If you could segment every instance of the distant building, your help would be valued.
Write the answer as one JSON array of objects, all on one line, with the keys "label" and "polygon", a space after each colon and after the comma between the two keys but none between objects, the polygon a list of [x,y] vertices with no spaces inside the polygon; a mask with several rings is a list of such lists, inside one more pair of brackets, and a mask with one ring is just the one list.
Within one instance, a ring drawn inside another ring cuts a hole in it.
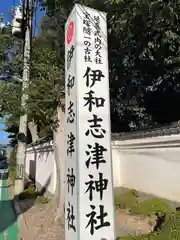
[{"label": "distant building", "polygon": [[0,32],[1,34],[4,30],[6,26],[5,22],[4,24],[4,19],[2,13],[0,16]]}]

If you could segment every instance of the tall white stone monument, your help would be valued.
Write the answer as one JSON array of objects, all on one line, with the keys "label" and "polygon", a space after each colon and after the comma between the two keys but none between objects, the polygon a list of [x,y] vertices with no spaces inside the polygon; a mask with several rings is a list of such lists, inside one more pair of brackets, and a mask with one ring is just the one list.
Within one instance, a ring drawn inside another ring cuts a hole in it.
[{"label": "tall white stone monument", "polygon": [[65,57],[66,113],[66,161],[65,180],[66,184],[65,191],[65,240],[115,240],[114,202],[112,176],[111,141],[110,114],[109,87],[108,53],[107,40],[107,25],[106,14],[84,6],[76,4],[71,13],[65,27]]}]

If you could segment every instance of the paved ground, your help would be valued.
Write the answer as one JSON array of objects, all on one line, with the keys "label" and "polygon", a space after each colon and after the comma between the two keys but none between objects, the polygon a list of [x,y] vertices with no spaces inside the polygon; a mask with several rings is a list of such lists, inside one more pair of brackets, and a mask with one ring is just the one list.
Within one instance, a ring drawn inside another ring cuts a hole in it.
[{"label": "paved ground", "polygon": [[[49,204],[36,204],[30,208],[26,211],[24,211],[23,218],[20,223],[25,222],[20,226],[24,226],[24,231],[23,231],[22,235],[25,240],[64,240],[64,224],[59,220],[55,221],[55,217],[51,210],[53,208],[52,205],[48,207]],[[144,234],[150,232],[152,228],[149,224],[149,218],[145,219],[140,217],[131,215],[126,211],[120,209],[116,211],[116,230],[117,236],[124,236],[131,235],[131,236]],[[20,204],[22,209],[26,209],[26,203],[21,202]],[[27,237],[32,236],[29,238]]]},{"label": "paved ground", "polygon": [[8,185],[6,180],[0,180],[0,240],[18,240],[18,225],[16,216],[12,206],[12,201],[9,196],[8,189]]},{"label": "paved ground", "polygon": [[[63,221],[59,220],[55,221],[55,216],[52,211],[53,207],[52,202],[47,204],[35,204],[33,200],[25,201],[20,201],[18,205],[21,207],[22,213],[20,214],[20,218],[18,222],[20,222],[20,230],[18,227],[17,218],[14,211],[11,199],[13,197],[13,193],[10,199],[7,182],[6,180],[0,180],[0,240],[17,240],[21,239],[30,240],[64,240],[64,226]],[[151,227],[149,226],[148,219],[143,219],[139,217],[130,215],[126,211],[120,210],[116,210],[116,230],[117,236],[137,235],[151,231]]]},{"label": "paved ground", "polygon": [[[60,220],[56,220],[55,222],[55,215],[52,211],[53,207],[51,203],[45,204],[36,204],[32,206],[31,207],[32,203],[29,203],[21,201],[19,203],[23,212],[23,217],[20,218],[20,225],[21,227],[20,232],[20,236],[21,236],[26,240],[64,240],[64,225],[62,221]],[[28,207],[26,206],[29,205]],[[25,209],[28,208],[27,210]]]},{"label": "paved ground", "polygon": [[116,232],[117,236],[129,236],[127,235],[133,236],[137,235],[146,234],[152,231],[152,226],[149,225],[150,218],[143,218],[139,216],[129,214],[127,211],[121,209],[117,209],[119,210],[116,210]]}]

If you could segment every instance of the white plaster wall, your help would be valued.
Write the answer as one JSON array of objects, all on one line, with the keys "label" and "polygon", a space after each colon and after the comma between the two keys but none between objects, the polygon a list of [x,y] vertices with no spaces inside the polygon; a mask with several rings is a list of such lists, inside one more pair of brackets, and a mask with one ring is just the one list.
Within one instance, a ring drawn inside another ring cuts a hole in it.
[{"label": "white plaster wall", "polygon": [[115,148],[112,148],[112,160],[113,166],[112,164],[113,170],[113,181],[114,187],[118,187],[121,186],[121,176],[120,172],[121,168],[121,164],[119,150]]},{"label": "white plaster wall", "polygon": [[47,183],[47,189],[52,195],[55,191],[56,181],[56,168],[54,159],[54,155],[52,146],[52,142],[46,142],[48,143],[41,144],[33,147],[29,147],[26,152],[26,174],[29,175],[30,171],[30,161],[34,161],[35,166],[36,170],[35,177],[36,175],[36,182],[38,182],[42,187],[46,185]]},{"label": "white plaster wall", "polygon": [[[166,136],[149,138],[132,140],[116,141],[112,142],[113,162],[114,166],[119,166],[119,172],[116,168],[114,171],[114,176],[115,186],[133,188],[146,193],[151,194],[174,201],[180,202],[180,135],[172,135],[170,136]],[[115,163],[115,161],[119,161],[119,164]],[[116,176],[119,174],[120,178]]]},{"label": "white plaster wall", "polygon": [[[133,188],[146,193],[151,194],[174,201],[180,202],[180,135],[172,135],[170,136],[166,136],[129,140],[124,140],[112,141],[112,157],[113,169],[114,187],[122,187]],[[36,153],[36,181],[43,186],[51,175],[51,179],[48,188],[48,192],[54,193],[56,184],[56,168],[52,146],[52,142],[50,143],[46,143],[36,146],[34,150],[32,147],[27,149],[26,158],[26,173],[29,174],[29,170],[30,160],[35,161],[35,151]],[[47,148],[52,150],[48,150],[49,154],[47,154]]]}]

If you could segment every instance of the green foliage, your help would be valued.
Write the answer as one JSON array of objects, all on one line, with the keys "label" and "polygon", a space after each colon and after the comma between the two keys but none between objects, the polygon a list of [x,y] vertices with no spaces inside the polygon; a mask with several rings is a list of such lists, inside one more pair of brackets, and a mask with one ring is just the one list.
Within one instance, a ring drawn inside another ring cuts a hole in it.
[{"label": "green foliage", "polygon": [[49,202],[51,200],[46,196],[37,196],[36,201],[38,203],[45,204]]},{"label": "green foliage", "polygon": [[145,200],[142,200],[139,196],[138,192],[137,191],[133,189],[122,192],[117,189],[115,190],[114,199],[116,208],[127,209],[133,214],[140,214],[146,216],[152,216],[156,214],[157,213],[165,213],[172,212],[172,210],[169,206],[169,205],[165,203],[162,199],[157,198],[153,198]]},{"label": "green foliage", "polygon": [[162,200],[158,198],[153,198],[149,200],[139,201],[137,204],[131,211],[136,214],[142,214],[146,216],[153,215],[156,213],[166,213],[170,211],[172,211],[171,210],[167,204]]},{"label": "green foliage", "polygon": [[[19,116],[23,113],[23,109],[20,108],[21,87],[19,84],[15,84],[9,81],[7,82],[1,82],[0,87],[0,116],[5,118],[8,114],[9,122],[6,118],[7,129],[5,130],[9,133],[11,133],[9,138],[13,139],[10,142],[12,146],[15,146],[17,143],[15,136],[15,130],[14,126],[16,126],[19,121]],[[0,36],[1,39],[0,44],[0,73],[14,74],[14,72],[18,74],[22,74],[22,54],[21,47],[22,43],[16,39],[11,36],[11,28],[9,27],[6,32],[5,34]],[[12,48],[13,48],[19,52],[15,54],[13,58],[12,66],[8,63],[4,53],[4,51],[7,47],[11,49]],[[8,124],[12,119],[11,124],[12,126],[13,124],[13,127]]]},{"label": "green foliage", "polygon": [[142,236],[133,236],[119,237],[118,240],[179,240],[180,238],[180,213],[176,212],[178,213],[173,214],[169,214],[167,217],[165,222],[162,226],[162,228],[160,232],[156,233],[154,233]]},{"label": "green foliage", "polygon": [[34,185],[33,184],[29,184],[28,188],[26,189],[21,193],[20,192],[19,199],[19,200],[32,199],[36,199],[38,195],[38,192],[37,194],[36,189]]},{"label": "green foliage", "polygon": [[[8,27],[5,33],[0,35],[0,73],[13,73],[20,74],[22,73],[23,53],[22,55],[23,47],[23,41],[16,38],[12,36],[11,31],[11,27]],[[14,53],[13,55],[14,55],[11,67],[9,63],[8,63],[4,53],[4,50],[8,48],[11,49],[12,49]]]},{"label": "green foliage", "polygon": [[8,137],[10,139],[9,143],[15,150],[16,145],[17,147],[17,142],[18,142],[16,137],[19,130],[19,127],[17,121],[16,123],[17,119],[16,120],[15,122],[13,118],[12,120],[12,116],[15,117],[12,115],[10,116],[7,118],[6,118],[5,122],[6,126],[5,131],[9,134]]},{"label": "green foliage", "polygon": [[119,237],[118,240],[176,240],[180,239],[180,214],[179,212],[173,213],[174,209],[172,208],[161,199],[159,198],[154,198],[146,200],[141,200],[137,192],[133,190],[129,190],[122,193],[118,191],[115,192],[115,202],[116,206],[124,209],[128,209],[132,214],[136,214],[146,216],[151,216],[151,217],[155,215],[155,213],[165,213],[166,215],[165,221],[162,225],[162,229],[159,232],[155,233],[151,233],[147,235],[139,236],[131,236]]},{"label": "green foliage", "polygon": [[19,85],[15,85],[11,83],[1,83],[0,86],[0,105],[1,107],[0,112],[1,116],[4,116],[8,114],[19,115],[20,115],[20,104],[21,88]]},{"label": "green foliage", "polygon": [[[108,22],[108,38],[109,60],[110,84],[112,132],[127,131],[141,129],[147,127],[152,127],[158,123],[166,123],[180,119],[179,107],[177,103],[180,99],[180,94],[177,90],[180,78],[180,21],[179,17],[180,11],[180,4],[176,1],[147,0],[143,1],[138,0],[126,1],[111,1],[79,0],[75,2],[82,4],[107,12]],[[27,103],[29,120],[33,119],[38,125],[43,136],[49,133],[55,118],[57,106],[64,102],[64,25],[72,8],[74,5],[74,1],[61,1],[63,0],[46,1],[42,0],[42,7],[46,9],[47,14],[42,17],[40,25],[40,34],[34,38],[32,43],[31,82],[28,90],[29,96]],[[0,115],[11,114],[17,117],[26,110],[20,108],[20,99],[21,93],[20,86],[11,85],[7,84],[6,86],[0,85],[0,96],[2,108]],[[21,49],[22,43],[16,41],[9,36],[4,35],[0,44],[0,56],[3,68],[8,71],[8,67],[3,56],[3,47],[8,44],[13,43]],[[22,56],[21,52],[14,58],[13,67],[18,74],[22,74]],[[147,90],[150,85],[154,90],[154,92]]]},{"label": "green foliage", "polygon": [[[63,102],[64,96],[64,73],[57,60],[59,51],[52,48],[45,34],[41,34],[41,35],[34,37],[32,44],[31,72],[31,79],[30,83],[29,88],[24,90],[28,93],[28,99],[26,104],[23,110],[20,105],[21,103],[21,87],[19,84],[9,83],[5,83],[0,85],[0,103],[1,107],[0,114],[2,116],[9,115],[7,122],[8,127],[7,131],[11,131],[12,127],[19,123],[19,116],[23,114],[27,111],[28,115],[28,120],[30,121],[33,119],[35,123],[37,123],[40,129],[40,133],[46,129],[45,133],[40,135],[47,135],[50,130],[55,117],[56,113],[57,106]],[[13,70],[20,75],[22,75],[22,54],[18,54],[14,59]],[[4,44],[0,45],[1,53],[3,58],[3,51],[8,43],[7,39],[3,38],[4,40]],[[14,144],[15,144],[15,136],[13,131],[11,136]],[[14,43],[16,46],[17,44],[15,41]]]},{"label": "green foliage", "polygon": [[122,209],[131,209],[136,207],[137,205],[137,198],[134,194],[134,191],[133,190],[129,190],[122,193],[118,190],[115,190],[115,194],[114,194],[115,196],[114,197],[115,205],[118,209],[118,207]]},{"label": "green foliage", "polygon": [[[117,240],[150,240],[150,236],[152,235],[148,235],[146,236],[126,236],[117,238]],[[163,238],[162,240],[164,240]]]},{"label": "green foliage", "polygon": [[37,190],[36,192],[36,188],[34,184],[33,183],[29,183],[31,184],[28,184],[28,188],[26,189],[21,193],[20,192],[19,199],[19,200],[34,199],[37,203],[41,203],[43,204],[48,203],[50,199],[46,196],[45,195],[41,195]]},{"label": "green foliage", "polygon": [[34,118],[35,121],[41,126],[45,127],[50,125],[53,121],[57,107],[63,100],[64,96],[64,75],[61,68],[57,64],[57,51],[52,50],[47,44],[47,40],[42,36],[38,36],[34,41],[34,50],[32,54],[32,71],[31,82],[29,88],[29,98],[27,103],[28,105],[28,111],[30,118]]},{"label": "green foliage", "polygon": [[[75,2],[82,4],[107,12],[108,20],[108,32],[110,83],[111,105],[111,118],[113,131],[130,131],[133,122],[133,130],[154,126],[157,122],[161,123],[175,121],[180,118],[177,104],[179,92],[175,100],[173,89],[177,86],[179,79],[179,71],[180,29],[179,18],[180,6],[177,1],[146,0],[146,1],[135,0],[131,1],[92,1],[82,1],[80,0]],[[49,15],[42,24],[43,29],[48,29],[49,35],[50,40],[54,46],[58,47],[63,54],[58,57],[60,62],[64,62],[64,50],[62,47],[64,44],[64,24],[74,4],[74,1],[68,1],[56,0],[54,1],[43,1]],[[157,87],[160,92],[157,93],[156,101],[152,103],[151,98],[155,96],[151,94],[146,97],[146,91],[148,86],[153,86],[161,81],[164,82]],[[172,92],[171,94],[168,89],[170,85]],[[159,101],[162,97],[161,91],[163,94],[163,101]],[[50,35],[54,35],[51,39]],[[158,102],[158,108],[156,107]]]}]

